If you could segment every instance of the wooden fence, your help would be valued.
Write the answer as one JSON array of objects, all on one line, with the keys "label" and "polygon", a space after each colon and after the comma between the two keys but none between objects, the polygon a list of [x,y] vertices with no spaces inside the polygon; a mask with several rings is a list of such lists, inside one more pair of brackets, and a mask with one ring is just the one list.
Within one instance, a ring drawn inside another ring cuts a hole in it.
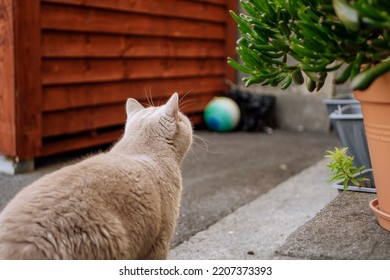
[{"label": "wooden fence", "polygon": [[202,121],[202,112],[210,99],[226,90],[224,79],[234,80],[234,72],[226,63],[226,57],[235,54],[235,27],[227,11],[236,8],[236,0],[69,0],[0,0],[0,154],[21,159],[29,159],[112,142],[122,135],[125,118],[124,103],[129,96],[146,103],[149,97],[156,103],[163,102],[176,90],[191,104],[184,109],[195,124]]}]

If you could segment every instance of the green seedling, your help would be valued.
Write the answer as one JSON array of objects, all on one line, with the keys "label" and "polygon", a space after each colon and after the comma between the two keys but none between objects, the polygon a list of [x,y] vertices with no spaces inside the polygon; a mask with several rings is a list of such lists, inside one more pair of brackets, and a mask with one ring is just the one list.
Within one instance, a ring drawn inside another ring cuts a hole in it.
[{"label": "green seedling", "polygon": [[365,168],[364,166],[359,167],[355,167],[353,164],[354,157],[347,155],[347,147],[345,147],[340,149],[336,147],[334,151],[327,151],[326,158],[330,158],[331,160],[326,166],[330,168],[331,173],[333,177],[327,181],[329,182],[342,181],[343,185],[344,191],[346,191],[348,187],[348,183],[350,182],[359,187],[361,181],[368,180],[365,178],[355,176]]}]

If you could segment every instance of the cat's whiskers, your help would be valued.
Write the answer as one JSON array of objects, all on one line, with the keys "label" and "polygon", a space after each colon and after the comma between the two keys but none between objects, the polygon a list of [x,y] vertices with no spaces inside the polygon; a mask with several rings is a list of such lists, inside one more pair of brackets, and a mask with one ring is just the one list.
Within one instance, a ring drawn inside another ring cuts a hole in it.
[{"label": "cat's whiskers", "polygon": [[158,102],[157,101],[157,106],[160,106],[161,104],[161,97],[160,95]]},{"label": "cat's whiskers", "polygon": [[191,88],[191,89],[187,91],[184,95],[180,96],[179,101],[179,103],[188,95],[191,93],[194,88]]},{"label": "cat's whiskers", "polygon": [[148,90],[145,86],[144,89],[144,90],[148,106],[154,106],[154,104],[151,90],[151,86],[149,86]]},{"label": "cat's whiskers", "polygon": [[[193,154],[197,161],[200,162],[201,160],[195,152],[192,147],[191,147],[189,151]],[[203,159],[205,156],[202,157],[202,158]]]},{"label": "cat's whiskers", "polygon": [[[205,138],[198,135],[194,133],[193,136],[193,140],[194,138],[193,144],[206,152],[209,152],[209,146],[207,142],[208,140],[205,139]],[[200,140],[203,145],[197,143],[196,140]]]},{"label": "cat's whiskers", "polygon": [[182,112],[187,108],[194,104],[195,102],[195,100],[185,100],[188,102],[183,102],[180,106],[180,111]]},{"label": "cat's whiskers", "polygon": [[[193,135],[193,144],[190,149],[191,152],[196,158],[199,162],[205,158],[208,154],[218,154],[218,152],[211,151],[209,145],[210,144],[215,145],[215,143],[210,140],[198,135],[194,132]],[[198,156],[196,152],[196,150],[199,150],[203,152],[203,156],[201,157]],[[193,149],[196,148],[198,149]]]},{"label": "cat's whiskers", "polygon": [[185,99],[191,92],[193,89],[192,87],[190,90],[185,93],[185,94],[180,96],[179,101],[179,108],[181,112],[185,107],[186,109],[187,104],[189,105],[192,105],[187,103],[189,103],[193,102],[195,100],[191,99]]}]

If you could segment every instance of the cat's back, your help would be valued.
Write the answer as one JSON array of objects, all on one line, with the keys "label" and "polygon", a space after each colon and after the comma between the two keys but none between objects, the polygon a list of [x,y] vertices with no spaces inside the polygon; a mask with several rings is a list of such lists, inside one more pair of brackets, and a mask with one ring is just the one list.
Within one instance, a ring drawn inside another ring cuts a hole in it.
[{"label": "cat's back", "polygon": [[[137,257],[145,242],[137,237],[147,234],[152,237],[158,230],[158,226],[153,226],[154,217],[159,215],[160,198],[158,191],[153,186],[153,179],[138,161],[128,157],[104,153],[89,158],[74,165],[63,168],[49,175],[45,176],[23,189],[6,207],[0,215],[0,258],[12,258],[43,259],[47,258],[70,259],[78,258],[85,259],[102,259],[130,258]],[[141,220],[143,225],[134,228],[133,221]],[[20,255],[22,247],[27,255]],[[30,256],[28,251],[34,251]],[[133,242],[129,243],[129,236]]]},{"label": "cat's back", "polygon": [[10,208],[23,208],[22,205],[36,207],[40,205],[53,208],[64,203],[70,203],[74,200],[84,204],[96,199],[104,200],[108,199],[105,195],[120,193],[125,198],[138,191],[143,191],[151,184],[150,180],[152,179],[146,172],[142,165],[131,157],[112,155],[107,153],[103,153],[88,158],[69,166],[64,167],[50,174],[44,176],[22,189],[0,214],[0,218]]}]

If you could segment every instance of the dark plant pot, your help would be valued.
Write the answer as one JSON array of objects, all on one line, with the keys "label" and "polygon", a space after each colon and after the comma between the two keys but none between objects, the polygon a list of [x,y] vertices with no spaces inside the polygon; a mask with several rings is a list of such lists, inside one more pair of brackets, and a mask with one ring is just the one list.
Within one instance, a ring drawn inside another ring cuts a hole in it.
[{"label": "dark plant pot", "polygon": [[[357,186],[350,182],[349,181],[347,190],[350,191],[365,192],[372,193],[376,193],[375,183],[373,174],[372,169],[365,169],[357,174],[355,177],[360,178],[365,178],[368,180],[360,182],[361,184]],[[336,182],[331,186],[337,189],[341,192],[344,190],[343,184],[343,180],[341,180]]]},{"label": "dark plant pot", "polygon": [[329,115],[330,119],[334,121],[335,128],[341,143],[343,147],[348,147],[348,153],[350,156],[354,156],[354,164],[356,167],[365,166],[365,169],[369,169],[372,168],[370,157],[365,130],[363,122],[363,118],[360,104],[351,104],[342,107],[331,114]]}]

